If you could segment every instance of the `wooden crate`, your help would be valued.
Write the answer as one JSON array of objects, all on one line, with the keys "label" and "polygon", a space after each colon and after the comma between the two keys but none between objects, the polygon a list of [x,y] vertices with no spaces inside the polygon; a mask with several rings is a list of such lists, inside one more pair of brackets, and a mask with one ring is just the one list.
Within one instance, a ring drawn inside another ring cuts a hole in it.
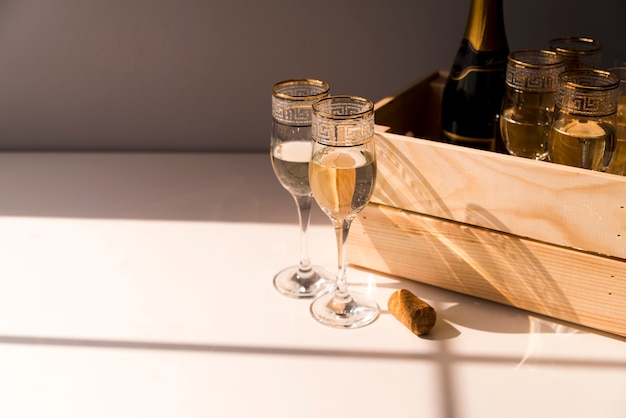
[{"label": "wooden crate", "polygon": [[460,292],[626,337],[626,177],[602,173],[437,142],[439,131],[439,110],[446,73],[434,72],[399,94],[380,101],[376,106],[378,175],[375,193],[370,204],[353,222],[349,243],[348,257],[351,264]]}]

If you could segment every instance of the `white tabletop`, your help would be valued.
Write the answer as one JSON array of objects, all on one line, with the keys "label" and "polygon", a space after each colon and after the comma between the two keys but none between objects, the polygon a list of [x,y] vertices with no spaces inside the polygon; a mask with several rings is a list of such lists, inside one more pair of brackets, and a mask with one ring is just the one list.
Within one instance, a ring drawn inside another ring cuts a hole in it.
[{"label": "white tabletop", "polygon": [[[0,417],[448,417],[626,417],[626,340],[503,306],[413,282],[352,268],[348,269],[353,288],[371,293],[383,310],[381,317],[369,327],[355,330],[334,330],[315,323],[308,312],[309,300],[294,300],[279,295],[272,287],[272,275],[298,259],[298,232],[295,204],[274,178],[267,154],[155,154],[7,153],[0,156]],[[388,296],[397,288],[408,288],[436,308],[439,320],[429,336],[418,338],[386,311]],[[326,217],[315,207],[309,235],[312,261],[334,270],[337,261],[334,234]]]}]

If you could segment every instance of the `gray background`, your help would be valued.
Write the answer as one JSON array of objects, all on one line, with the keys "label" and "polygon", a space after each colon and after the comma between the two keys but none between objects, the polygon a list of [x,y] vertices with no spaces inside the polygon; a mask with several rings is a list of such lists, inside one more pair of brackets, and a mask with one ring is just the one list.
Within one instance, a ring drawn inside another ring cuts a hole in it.
[{"label": "gray background", "polygon": [[[177,151],[258,151],[267,149],[270,123],[270,89],[274,82],[293,77],[315,77],[328,81],[334,94],[357,94],[376,101],[398,91],[434,69],[449,69],[464,30],[470,0],[363,0],[355,1],[239,0],[219,1],[201,0],[0,0],[0,150],[75,150],[98,151],[133,150]],[[604,65],[609,66],[617,53],[626,53],[626,2],[613,0],[524,0],[504,0],[506,28],[511,49],[546,47],[549,39],[564,35],[595,37],[604,44]]]}]

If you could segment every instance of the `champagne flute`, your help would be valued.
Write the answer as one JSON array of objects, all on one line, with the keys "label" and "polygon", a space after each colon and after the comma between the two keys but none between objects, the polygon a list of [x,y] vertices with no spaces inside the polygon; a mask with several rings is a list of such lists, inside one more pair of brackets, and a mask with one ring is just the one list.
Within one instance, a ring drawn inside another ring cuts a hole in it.
[{"label": "champagne flute", "polygon": [[331,220],[335,231],[338,249],[338,272],[336,286],[333,292],[318,297],[311,305],[310,310],[315,319],[325,325],[338,328],[357,328],[367,325],[377,319],[379,312],[377,304],[365,295],[348,291],[348,285],[346,275],[346,260],[347,240],[351,222],[369,201],[374,189],[376,177],[376,166],[374,136],[374,116],[373,103],[367,99],[354,96],[330,96],[319,101],[313,105],[312,131],[313,139],[313,147],[309,172],[309,176],[314,197],[318,204]]},{"label": "champagne flute", "polygon": [[549,48],[564,58],[565,66],[565,71],[578,68],[599,68],[601,63],[602,53],[602,46],[600,42],[591,38],[581,37],[574,37],[568,36],[549,40]]},{"label": "champagne flute", "polygon": [[615,75],[606,71],[591,69],[578,69],[563,72],[559,75],[554,118],[549,136],[549,157],[552,162],[599,171],[605,171],[613,158],[616,140],[615,136],[617,127],[617,109],[619,93],[619,78]]},{"label": "champagne flute", "polygon": [[517,156],[539,160],[545,160],[548,154],[547,143],[553,116],[558,76],[564,69],[564,62],[562,57],[552,51],[527,49],[513,52],[508,56],[506,76],[506,89],[501,111],[500,124],[501,135],[505,145],[510,154]]},{"label": "champagne flute", "polygon": [[293,197],[298,209],[300,232],[300,260],[298,265],[287,267],[275,275],[273,282],[276,289],[283,295],[295,298],[311,298],[331,290],[336,280],[333,274],[320,267],[312,264],[309,257],[307,232],[310,222],[310,213],[312,201],[312,194],[308,176],[308,169],[312,146],[311,135],[311,107],[314,102],[329,95],[329,85],[323,81],[312,79],[291,79],[274,84],[272,92],[272,114],[273,118],[270,149],[271,163],[276,176],[281,184]]}]

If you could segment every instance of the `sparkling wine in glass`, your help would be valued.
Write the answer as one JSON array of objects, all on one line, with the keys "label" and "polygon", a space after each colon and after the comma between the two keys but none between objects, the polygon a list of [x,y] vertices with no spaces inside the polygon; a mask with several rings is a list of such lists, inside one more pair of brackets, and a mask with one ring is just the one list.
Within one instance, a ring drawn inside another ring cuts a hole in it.
[{"label": "sparkling wine in glass", "polygon": [[506,148],[512,155],[540,160],[546,159],[548,154],[547,144],[553,116],[559,74],[565,69],[564,59],[553,51],[528,49],[512,52],[508,57],[505,95],[503,100],[500,121],[500,131]]},{"label": "sparkling wine in glass", "polygon": [[313,147],[309,172],[311,186],[315,200],[332,222],[336,235],[338,251],[338,271],[336,287],[332,292],[318,297],[311,305],[311,313],[316,320],[325,325],[338,328],[357,328],[367,325],[377,319],[379,312],[377,304],[364,294],[348,291],[346,245],[351,222],[368,203],[374,190],[376,175],[376,163],[374,133],[374,116],[373,103],[366,99],[354,96],[331,96],[313,104]]},{"label": "sparkling wine in glass", "polygon": [[617,117],[617,109],[619,93],[619,78],[615,75],[606,71],[591,69],[577,69],[564,72],[560,74],[555,107],[555,115],[549,135],[549,157],[552,162],[599,171],[605,171],[613,158],[616,141]]},{"label": "sparkling wine in glass", "polygon": [[270,149],[271,162],[276,176],[281,184],[293,197],[298,209],[300,232],[300,264],[285,268],[275,275],[273,282],[275,287],[281,294],[295,298],[311,298],[331,290],[336,282],[334,275],[323,268],[312,264],[309,257],[307,232],[310,222],[310,211],[313,198],[309,181],[309,163],[312,150],[311,127],[312,103],[329,95],[329,85],[323,81],[312,79],[293,79],[274,84],[272,92],[272,112],[273,116]]}]

